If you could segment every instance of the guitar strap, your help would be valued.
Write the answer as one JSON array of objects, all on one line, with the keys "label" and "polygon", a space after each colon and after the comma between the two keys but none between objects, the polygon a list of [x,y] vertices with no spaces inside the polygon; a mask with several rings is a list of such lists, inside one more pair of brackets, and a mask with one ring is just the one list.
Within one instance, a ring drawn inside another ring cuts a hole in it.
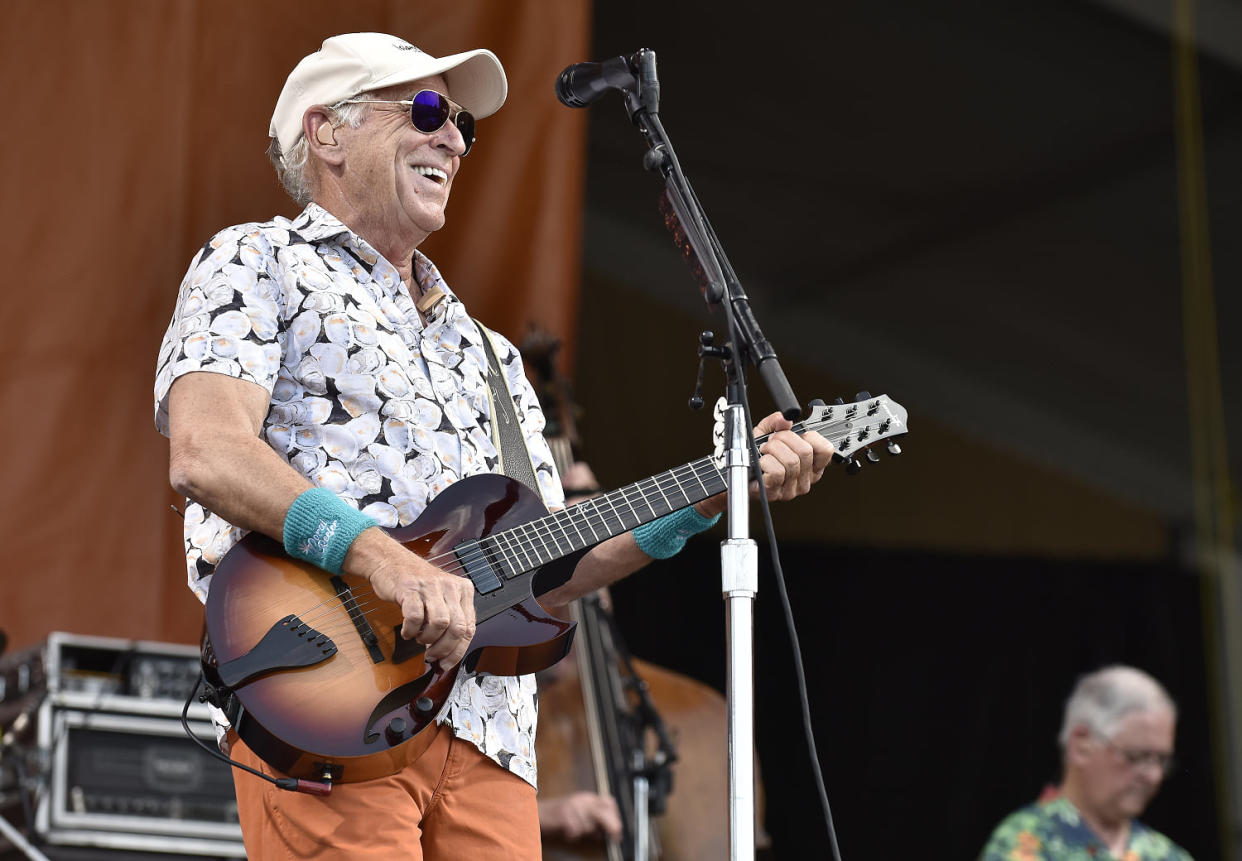
[{"label": "guitar strap", "polygon": [[520,481],[539,494],[539,490],[522,426],[517,416],[513,397],[498,361],[491,332],[476,319],[474,322],[482,337],[482,344],[488,360],[487,381],[493,443],[500,455],[500,470],[505,475]]}]

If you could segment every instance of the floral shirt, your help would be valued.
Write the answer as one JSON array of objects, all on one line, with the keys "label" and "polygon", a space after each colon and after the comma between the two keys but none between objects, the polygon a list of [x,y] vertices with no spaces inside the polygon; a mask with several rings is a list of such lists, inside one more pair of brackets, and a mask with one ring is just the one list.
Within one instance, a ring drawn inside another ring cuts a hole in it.
[{"label": "floral shirt", "polygon": [[1131,822],[1130,835],[1126,850],[1120,857],[1113,855],[1098,836],[1088,827],[1073,804],[1062,796],[1023,808],[1010,815],[996,828],[980,857],[980,861],[1192,861],[1191,856],[1163,835],[1135,820]]},{"label": "floral shirt", "polygon": [[[431,261],[415,251],[414,276],[425,293],[439,287],[447,296],[433,308],[425,326],[395,267],[330,213],[312,203],[297,218],[239,225],[220,231],[195,257],[181,285],[173,316],[159,351],[155,387],[155,418],[158,431],[168,434],[167,392],[183,374],[202,371],[225,374],[260,385],[270,393],[270,408],[261,434],[278,455],[314,484],[328,488],[387,527],[404,526],[417,518],[431,498],[462,477],[498,471],[499,456],[491,435],[485,355],[478,330]],[[497,677],[462,673],[440,717],[494,761],[535,785],[534,745],[537,704],[534,677]],[[563,506],[563,491],[543,434],[544,418],[514,346],[495,335],[497,355],[515,401],[544,502],[550,509]],[[205,602],[216,563],[245,533],[195,502],[188,501],[183,525],[189,587]]]}]

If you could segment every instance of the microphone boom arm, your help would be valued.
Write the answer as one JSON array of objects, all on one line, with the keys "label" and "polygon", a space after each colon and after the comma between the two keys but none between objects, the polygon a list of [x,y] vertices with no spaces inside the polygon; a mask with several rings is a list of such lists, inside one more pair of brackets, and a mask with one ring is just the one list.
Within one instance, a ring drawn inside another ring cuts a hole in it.
[{"label": "microphone boom arm", "polygon": [[[778,410],[789,420],[795,421],[801,416],[801,409],[771,344],[762,333],[743,288],[677,159],[657,112],[644,109],[641,105],[631,116],[649,142],[650,147],[642,162],[647,169],[660,172],[665,177],[666,195],[707,278],[705,297],[709,304],[720,304],[727,295],[737,342],[734,347],[742,364],[749,361],[756,367]],[[643,98],[641,92],[632,98],[641,104]],[[627,107],[631,97],[627,92]],[[651,67],[654,74],[654,56]]]}]

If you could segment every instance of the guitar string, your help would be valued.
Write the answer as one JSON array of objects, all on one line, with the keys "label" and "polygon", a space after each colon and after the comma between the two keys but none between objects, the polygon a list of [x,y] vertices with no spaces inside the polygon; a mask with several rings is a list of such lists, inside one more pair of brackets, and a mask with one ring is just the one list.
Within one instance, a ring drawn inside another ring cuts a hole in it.
[{"label": "guitar string", "polygon": [[[522,528],[524,539],[516,543],[518,552],[526,556],[534,555],[538,563],[525,570],[544,564],[534,540],[526,540],[526,527],[532,528],[539,543],[546,552],[549,540],[558,552],[547,554],[550,562],[562,555],[561,540],[555,533],[557,528],[569,544],[571,553],[577,548],[569,529],[577,533],[584,546],[590,544],[580,527],[585,526],[600,541],[594,525],[599,524],[610,538],[615,533],[608,525],[608,515],[599,510],[598,502],[607,502],[625,532],[625,514],[617,511],[614,500],[620,501],[635,520],[635,526],[644,521],[636,512],[641,508],[634,503],[640,499],[654,517],[659,516],[644,490],[658,491],[663,498],[669,512],[693,504],[686,492],[684,478],[687,472],[691,473],[705,492],[698,499],[711,495],[703,481],[703,474],[719,479],[721,471],[709,456],[610,493],[596,497],[581,504],[533,521],[492,537],[510,542],[509,535]],[[836,425],[842,428],[858,416],[848,416],[841,420],[806,421],[794,425],[792,430],[800,434]],[[477,550],[491,561],[495,561],[497,555],[479,543],[471,550]],[[675,505],[667,498],[666,488],[683,498],[685,505]],[[512,547],[499,548],[502,558],[508,559],[512,553]],[[864,419],[877,414],[881,402],[877,401]],[[874,426],[882,425],[885,420],[877,419],[863,427],[869,431]],[[477,554],[462,561],[467,565],[479,561]],[[768,434],[757,439],[761,446],[772,435]],[[596,502],[589,511],[584,507]],[[434,563],[442,557],[427,560]]]},{"label": "guitar string", "polygon": [[[609,516],[599,509],[599,502],[607,502],[622,532],[634,527],[625,527],[625,515],[617,510],[616,501],[628,508],[637,525],[643,521],[634,502],[640,499],[655,518],[659,516],[643,488],[657,491],[670,512],[691,504],[682,479],[689,473],[706,493],[695,502],[711,495],[703,481],[703,476],[720,479],[721,470],[710,455],[627,486],[479,540],[464,555],[451,551],[426,559],[431,565],[450,557],[457,557],[457,564],[444,566],[441,570],[461,576],[469,576],[469,566],[481,561],[496,564],[503,561],[516,562],[518,553],[528,558],[526,571],[547,563],[541,560],[537,539],[549,562],[567,555],[554,531],[558,527],[571,552],[600,541],[591,518],[611,537],[616,534],[609,525]],[[321,609],[326,613],[341,609],[360,612],[365,617],[366,611],[385,601],[375,596],[373,589],[351,590],[348,600],[336,595],[306,609],[307,614]],[[791,430],[800,435],[810,430],[826,430],[832,435],[831,425],[843,427],[859,417],[847,416],[840,420],[807,421],[796,423]],[[674,505],[665,492],[666,488],[682,497],[686,505]],[[508,537],[521,530],[524,537],[516,542],[517,552]],[[591,530],[596,542],[588,542],[579,524]],[[581,543],[577,547],[567,525],[576,532]],[[772,434],[764,434],[756,440],[761,446]],[[867,429],[884,424],[885,419],[865,425]],[[532,540],[525,532],[533,527],[536,537]],[[535,566],[528,566],[531,555],[537,560]],[[485,546],[483,541],[492,538],[492,547]],[[507,546],[502,548],[496,542],[503,538]],[[548,552],[549,540],[557,552]],[[873,409],[865,417],[873,417],[877,410]],[[320,613],[314,620],[322,619],[325,613]],[[338,608],[330,605],[340,600]]]},{"label": "guitar string", "polygon": [[[666,493],[666,489],[680,495],[687,506],[691,503],[681,479],[689,473],[700,484],[706,495],[711,495],[702,479],[704,466],[708,477],[719,479],[720,469],[709,456],[620,489],[491,536],[493,548],[486,547],[480,539],[467,554],[449,552],[426,560],[433,564],[451,556],[457,556],[458,564],[444,567],[445,572],[469,576],[468,565],[483,561],[495,563],[507,560],[514,569],[519,553],[526,558],[526,571],[545,563],[541,558],[540,545],[549,562],[563,556],[562,541],[554,532],[558,529],[572,552],[590,544],[582,530],[583,525],[592,532],[596,544],[601,540],[595,528],[596,522],[610,538],[614,534],[607,514],[600,510],[599,503],[607,502],[616,520],[625,532],[625,515],[617,510],[616,502],[621,502],[638,523],[643,521],[635,504],[640,499],[655,518],[659,515],[644,489],[659,493],[669,511],[686,506],[674,505]],[[339,608],[361,612],[365,616],[366,610],[381,602],[370,589],[364,589],[341,601]],[[794,425],[792,430],[799,434],[835,425],[843,426],[856,417],[848,417],[838,421],[806,421]],[[327,611],[337,609],[328,605],[341,596],[336,596],[307,611],[322,608]],[[509,537],[520,529],[523,538],[515,542]],[[577,534],[582,545],[576,546],[570,528]],[[772,435],[768,434],[758,439],[760,445]],[[535,566],[528,565],[531,555],[537,560]],[[534,529],[534,540],[526,533]],[[557,552],[549,552],[549,541]],[[874,409],[868,413],[868,417],[875,415]],[[498,545],[502,538],[506,546]],[[878,420],[872,424],[884,424]]]},{"label": "guitar string", "polygon": [[[568,543],[571,548],[569,552],[591,544],[575,520],[587,526],[598,540],[598,533],[591,524],[591,518],[609,537],[627,529],[624,515],[618,510],[611,497],[621,497],[635,520],[641,522],[637,502],[640,498],[654,516],[659,516],[648,494],[642,493],[641,483],[604,495],[621,530],[610,526],[607,515],[596,503],[589,512],[584,507],[597,501],[599,497],[554,513],[489,537],[493,539],[505,539],[507,546],[488,547],[477,541],[470,554],[459,555],[460,564],[442,567],[445,572],[468,576],[469,565],[483,559],[496,565],[507,560],[513,568],[518,555],[513,546],[529,559],[526,571],[545,563],[542,556],[551,561],[564,555],[563,544]],[[671,511],[686,506],[673,504],[668,498],[668,492],[680,495],[686,505],[693,504],[685,489],[692,476],[704,492],[703,498],[711,494],[702,478],[719,478],[719,469],[706,458],[644,481],[658,490]],[[373,589],[351,589],[352,598],[342,600],[339,606],[333,606],[336,595],[307,610],[306,615],[320,609],[328,612],[356,609],[364,613],[378,603],[387,603],[375,598]],[[534,528],[534,539],[527,536],[515,542],[509,542],[508,534],[521,529],[524,534],[528,528]],[[308,618],[298,617],[307,624],[315,628],[324,613]],[[426,560],[433,564],[440,559],[456,554],[451,552]],[[570,527],[576,532],[580,543],[576,545]],[[537,560],[535,565],[528,564],[531,556]],[[560,532],[560,538],[554,533],[557,528]]]},{"label": "guitar string", "polygon": [[[636,513],[638,509],[633,502],[641,499],[654,516],[659,516],[644,492],[644,488],[659,491],[671,511],[686,506],[669,504],[665,490],[674,488],[686,500],[690,499],[677,475],[685,476],[688,471],[706,492],[699,500],[711,494],[703,483],[703,474],[719,477],[721,468],[716,467],[711,456],[681,466],[615,491],[596,497],[581,504],[530,522],[492,537],[496,538],[529,527],[535,529],[535,536],[546,549],[548,539],[557,547],[558,555],[548,554],[550,560],[559,558],[560,542],[554,533],[554,527],[558,527],[574,549],[566,525],[574,528],[585,543],[585,538],[574,519],[578,514],[580,523],[593,531],[595,523],[606,528],[610,538],[613,533],[607,527],[608,516],[598,510],[598,505],[593,506],[590,512],[584,510],[585,505],[595,502],[607,502],[621,525],[625,528],[625,515],[615,509],[614,499],[623,503],[635,520],[635,526],[644,521]],[[825,428],[832,424],[845,425],[846,421],[808,421],[794,425],[793,430],[798,433]],[[518,543],[518,550],[527,555],[532,554],[543,564],[534,540],[524,540]],[[772,435],[766,433],[756,441],[761,445]],[[451,554],[444,554],[439,557],[433,557],[427,560],[434,563]],[[596,521],[591,520],[592,514],[599,515]],[[478,561],[476,557],[471,557],[468,562]],[[667,479],[671,479],[671,483],[663,484]]]},{"label": "guitar string", "polygon": [[[484,545],[482,540],[475,542],[468,555],[452,551],[425,560],[433,564],[451,556],[457,556],[458,564],[442,568],[448,573],[469,575],[468,566],[481,560],[493,562],[508,561],[513,568],[519,553],[526,558],[527,571],[544,563],[540,554],[540,545],[549,562],[562,557],[561,537],[569,544],[571,552],[589,544],[581,527],[589,529],[598,543],[597,523],[610,537],[615,533],[600,505],[607,503],[616,522],[626,531],[624,512],[616,510],[619,502],[639,524],[642,520],[636,504],[640,499],[654,518],[659,516],[648,494],[658,492],[669,511],[686,506],[673,505],[665,489],[679,495],[687,505],[692,504],[682,481],[691,475],[704,491],[704,498],[711,494],[702,477],[720,479],[721,470],[711,457],[706,457],[545,516],[491,536],[493,549]],[[348,635],[354,611],[366,619],[367,610],[385,602],[378,598],[372,589],[350,590],[347,599],[338,594],[306,609],[298,618],[305,625],[327,636],[341,632]],[[853,416],[837,421],[808,421],[795,424],[791,430],[800,435],[808,430],[828,429],[832,425],[845,426]],[[343,609],[349,616],[345,620],[333,615],[328,618],[329,627],[321,622],[327,615]],[[523,537],[515,542],[509,538],[520,529]],[[577,547],[569,528],[576,532],[581,545]],[[756,441],[760,446],[772,435],[766,434]],[[533,554],[537,565],[529,566],[529,560]],[[318,610],[317,615],[308,619],[302,617]],[[527,534],[529,529],[534,529],[534,540]],[[556,552],[549,552],[549,541]],[[506,543],[504,547],[498,546],[501,539]],[[559,528],[561,538],[555,534]]]},{"label": "guitar string", "polygon": [[[697,482],[704,492],[703,498],[711,494],[703,478],[719,478],[719,470],[708,457],[629,486],[488,537],[494,539],[504,538],[508,546],[502,547],[493,540],[493,548],[476,541],[470,553],[458,555],[459,563],[442,567],[445,572],[468,576],[469,565],[482,560],[496,565],[507,561],[515,571],[518,552],[527,557],[526,571],[552,560],[564,556],[563,544],[568,542],[571,552],[590,543],[574,519],[587,526],[598,537],[591,518],[609,537],[627,529],[624,515],[617,511],[617,503],[629,508],[631,517],[641,523],[637,503],[640,498],[654,516],[659,516],[648,494],[657,489],[671,511],[684,506],[675,505],[668,499],[668,493],[681,496],[686,505],[693,504],[685,487]],[[364,613],[379,603],[387,603],[376,597],[372,588],[351,588],[351,597],[336,603],[339,595],[327,599],[297,615],[307,625],[318,630],[324,616],[342,609]],[[621,530],[615,530],[609,523],[607,514],[595,503],[588,512],[584,507],[605,497]],[[451,551],[425,560],[433,564],[456,553]],[[509,540],[508,534],[522,530],[523,538],[514,542]],[[569,526],[576,532],[580,543],[576,547]],[[534,539],[525,534],[528,529],[534,529]],[[536,565],[528,565],[532,555],[536,561]],[[648,493],[643,493],[644,482],[648,487]],[[554,533],[559,528],[560,538]]]},{"label": "guitar string", "polygon": [[[374,590],[366,589],[356,590],[352,590],[348,599],[341,599],[338,606],[331,606],[336,603],[333,599],[329,599],[320,605],[324,612],[308,619],[304,619],[303,622],[318,631],[323,624],[319,621],[325,613],[331,613],[336,610],[341,609],[349,611],[354,610],[358,611],[365,616],[367,610],[371,609],[377,604],[387,603],[375,597]],[[604,515],[595,509],[591,512],[581,511],[575,511],[576,508],[581,508],[581,506],[575,506],[563,512],[558,512],[558,514],[569,514],[569,518],[555,518],[558,519],[569,519],[570,526],[574,526],[574,531],[578,533],[582,543],[586,544],[585,535],[581,533],[581,529],[573,523],[575,514],[580,514],[580,520],[589,526],[591,513],[595,513],[600,522],[600,527],[611,534],[611,528],[606,526],[606,519]],[[544,529],[544,534],[536,535],[539,539],[540,544],[543,544],[544,552],[548,554],[548,544],[549,540],[560,550],[561,539],[551,532],[551,527],[549,523],[549,527]],[[703,463],[698,463],[698,465],[686,465],[693,467],[688,471],[692,471],[700,484],[704,488],[704,492],[708,492],[699,473]],[[561,533],[566,541],[573,547],[573,535],[570,534],[564,523],[558,523]],[[692,504],[681,486],[674,483],[674,485],[669,485],[669,489],[676,485],[679,491],[681,491],[683,500],[688,504]],[[616,508],[610,502],[610,506],[613,510],[622,527],[626,524],[621,514],[616,512]],[[662,495],[671,508],[677,508],[668,499],[666,494],[662,491]],[[493,559],[496,559],[497,552],[489,549],[487,553],[491,554]],[[510,558],[505,555],[505,548],[498,551],[502,558]],[[655,512],[647,498],[643,495],[643,501],[647,502],[652,512]],[[632,495],[629,493],[625,493],[627,500]],[[512,549],[508,548],[508,554],[512,554]],[[534,550],[535,556],[536,554],[538,559],[538,550]],[[687,470],[683,467],[682,469],[683,475]],[[344,626],[344,630],[348,632],[348,626]],[[636,515],[631,511],[632,515],[639,519]],[[530,546],[535,542],[528,542]],[[595,537],[599,538],[596,532]],[[334,598],[340,598],[339,595]]]},{"label": "guitar string", "polygon": [[[607,525],[607,515],[599,511],[597,504],[588,512],[582,507],[589,503],[600,501],[608,503],[621,525],[625,526],[625,515],[617,511],[614,499],[623,503],[623,507],[628,508],[637,525],[643,521],[634,502],[640,498],[654,516],[658,516],[643,489],[659,491],[670,511],[686,506],[671,505],[664,488],[674,489],[690,504],[683,482],[678,476],[684,477],[688,471],[697,480],[706,495],[711,495],[702,481],[704,468],[707,475],[719,478],[721,469],[716,467],[711,457],[701,459],[601,496],[587,502],[527,523],[491,538],[506,537],[519,529],[523,530],[523,539],[517,542],[518,551],[527,556],[534,555],[539,564],[544,564],[534,540],[530,540],[526,533],[527,528],[534,530],[535,536],[546,552],[549,539],[556,548],[557,554],[547,553],[550,562],[561,555],[560,539],[556,536],[554,528],[559,528],[572,550],[576,549],[566,526],[572,527],[586,543],[575,517],[580,514],[579,522],[594,532],[594,524],[598,523],[609,535],[614,534]],[[848,416],[840,420],[808,420],[794,425],[792,431],[801,434],[809,430],[828,429],[832,426],[843,427],[858,416]],[[480,555],[488,552],[480,541],[472,548],[473,556],[459,555],[459,559],[465,567],[480,560]],[[458,555],[454,552],[427,559],[434,564],[451,555]],[[867,417],[872,416],[878,411],[881,402],[877,400]],[[765,434],[756,440],[761,446],[771,434]],[[592,513],[599,516],[595,522],[591,520]],[[878,425],[884,423],[878,419],[871,424]],[[495,552],[489,559],[495,561]],[[672,483],[664,484],[670,478]]]}]

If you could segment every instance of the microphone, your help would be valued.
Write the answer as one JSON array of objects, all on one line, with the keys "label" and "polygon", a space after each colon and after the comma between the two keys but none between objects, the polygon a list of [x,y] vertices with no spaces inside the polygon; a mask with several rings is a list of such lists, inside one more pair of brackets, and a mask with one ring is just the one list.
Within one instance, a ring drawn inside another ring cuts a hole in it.
[{"label": "microphone", "polygon": [[631,60],[623,55],[600,62],[586,62],[573,64],[565,68],[556,81],[555,87],[558,100],[568,107],[581,108],[586,107],[607,93],[613,90],[631,91],[637,88],[638,82]]}]

